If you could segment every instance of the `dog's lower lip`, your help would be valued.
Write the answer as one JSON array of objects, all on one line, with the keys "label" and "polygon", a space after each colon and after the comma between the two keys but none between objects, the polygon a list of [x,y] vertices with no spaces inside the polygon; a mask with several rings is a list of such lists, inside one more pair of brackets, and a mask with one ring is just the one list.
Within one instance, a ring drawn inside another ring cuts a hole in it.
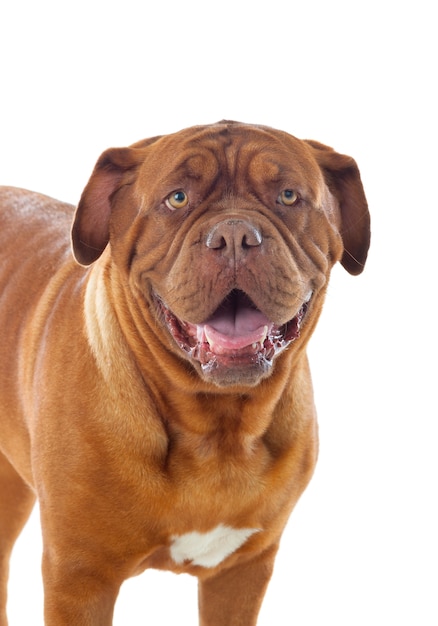
[{"label": "dog's lower lip", "polygon": [[247,338],[237,338],[221,337],[219,342],[214,340],[221,334],[207,324],[196,325],[178,319],[158,296],[155,297],[170,333],[181,349],[204,368],[220,362],[229,367],[246,363],[250,365],[261,361],[271,362],[276,355],[287,347],[300,336],[301,323],[307,311],[312,294],[310,292],[298,313],[286,324],[279,326],[273,323],[265,324],[254,330],[253,335],[249,334]]}]

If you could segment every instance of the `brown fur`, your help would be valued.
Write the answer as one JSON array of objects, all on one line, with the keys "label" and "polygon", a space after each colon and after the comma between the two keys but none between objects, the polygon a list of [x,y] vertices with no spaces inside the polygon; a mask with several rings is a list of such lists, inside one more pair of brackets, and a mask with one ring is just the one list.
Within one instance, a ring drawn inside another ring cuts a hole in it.
[{"label": "brown fur", "polygon": [[[49,626],[110,626],[114,604],[121,582],[151,566],[198,576],[201,626],[254,625],[270,577],[280,537],[292,509],[310,479],[317,456],[317,426],[305,347],[321,311],[331,267],[339,260],[353,275],[363,270],[369,243],[369,214],[355,161],[315,142],[305,142],[270,128],[223,122],[141,142],[129,148],[108,150],[101,156],[78,205],[72,227],[73,257],[68,236],[74,208],[36,193],[9,188],[1,189],[0,327],[2,331],[2,358],[0,362],[0,500],[0,626],[5,626],[7,564],[12,546],[38,497],[40,505],[44,547],[45,623]],[[269,365],[246,358],[218,360],[219,365],[205,368],[170,335],[166,310],[196,326],[208,319],[230,293],[245,293],[262,313],[280,328],[297,315],[309,289],[313,293],[298,336]],[[237,529],[254,529],[253,534],[219,563],[210,567],[173,559],[170,548],[176,536],[209,532],[221,525]],[[184,189],[190,204],[175,211],[165,202],[170,193]],[[285,188],[297,191],[300,199],[293,207],[277,201]]]}]

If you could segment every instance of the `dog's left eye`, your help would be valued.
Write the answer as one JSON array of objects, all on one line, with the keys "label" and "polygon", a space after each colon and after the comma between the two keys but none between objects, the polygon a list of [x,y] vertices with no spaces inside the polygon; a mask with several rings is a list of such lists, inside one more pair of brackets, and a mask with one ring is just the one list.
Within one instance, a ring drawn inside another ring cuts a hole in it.
[{"label": "dog's left eye", "polygon": [[182,190],[178,190],[169,195],[165,202],[166,206],[172,210],[184,208],[188,203],[188,195]]},{"label": "dog's left eye", "polygon": [[286,189],[281,192],[278,197],[277,201],[281,204],[285,205],[286,206],[292,206],[298,201],[299,197],[297,193],[294,190],[290,189]]}]

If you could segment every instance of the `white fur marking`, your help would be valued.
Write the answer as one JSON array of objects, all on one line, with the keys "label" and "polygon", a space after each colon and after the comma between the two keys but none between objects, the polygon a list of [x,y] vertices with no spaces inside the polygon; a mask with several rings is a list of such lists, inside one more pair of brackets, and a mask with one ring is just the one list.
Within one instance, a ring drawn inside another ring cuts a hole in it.
[{"label": "white fur marking", "polygon": [[129,368],[130,359],[121,330],[108,298],[104,281],[104,270],[98,266],[94,266],[88,281],[85,296],[85,318],[88,340],[90,346],[95,356],[99,368],[107,381],[114,385],[119,393],[117,382],[126,380],[120,371],[132,378]]},{"label": "white fur marking", "polygon": [[248,538],[260,530],[251,528],[235,529],[221,524],[209,532],[201,533],[196,531],[180,535],[173,536],[170,551],[172,559],[178,564],[182,564],[185,561],[190,561],[193,565],[197,565],[205,567],[215,567],[245,543]]}]

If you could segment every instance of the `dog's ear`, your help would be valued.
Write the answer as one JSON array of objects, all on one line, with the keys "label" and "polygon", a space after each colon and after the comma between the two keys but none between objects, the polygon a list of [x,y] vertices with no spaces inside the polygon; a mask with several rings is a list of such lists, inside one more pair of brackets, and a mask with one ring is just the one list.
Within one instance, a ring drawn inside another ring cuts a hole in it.
[{"label": "dog's ear", "polygon": [[75,259],[82,265],[89,265],[99,258],[109,241],[109,225],[111,210],[112,198],[116,191],[129,180],[129,173],[135,172],[144,159],[144,149],[160,137],[154,137],[139,142],[128,148],[110,148],[103,153],[98,160],[88,183],[83,192],[75,213],[71,233],[72,248]]},{"label": "dog's ear", "polygon": [[344,251],[341,262],[345,269],[350,273],[354,275],[361,273],[365,264],[370,243],[370,218],[367,203],[358,168],[355,160],[351,157],[337,153],[333,149],[315,141],[308,140],[306,141],[313,149],[314,155],[324,175],[328,187],[339,203],[341,218],[341,234],[344,247]]},{"label": "dog's ear", "polygon": [[111,202],[113,194],[118,190],[123,183],[124,175],[131,170],[136,169],[141,162],[141,152],[133,148],[113,148],[105,151],[98,160],[88,183],[83,192],[74,216],[71,234],[73,252],[77,262],[83,265],[89,265],[99,258],[109,241],[109,224],[111,209]]}]

